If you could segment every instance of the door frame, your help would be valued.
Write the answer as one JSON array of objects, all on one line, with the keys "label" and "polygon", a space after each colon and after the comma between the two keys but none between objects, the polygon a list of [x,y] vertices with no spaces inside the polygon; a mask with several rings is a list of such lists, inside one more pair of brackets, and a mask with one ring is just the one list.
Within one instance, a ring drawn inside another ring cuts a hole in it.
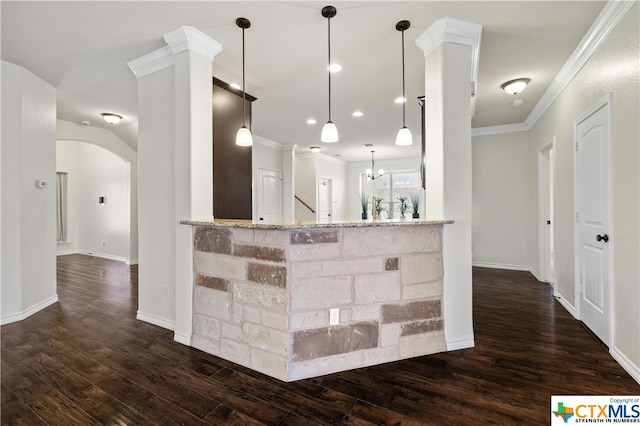
[{"label": "door frame", "polygon": [[[608,107],[608,144],[607,148],[608,154],[609,178],[607,203],[608,225],[607,234],[614,236],[613,207],[613,157],[612,152],[613,130],[613,93],[610,92],[595,103],[576,119],[573,124],[574,138],[573,154],[574,176],[573,188],[574,194],[574,275],[576,319],[582,320],[582,305],[581,301],[582,289],[582,284],[579,279],[581,266],[579,254],[580,248],[580,228],[577,220],[579,201],[579,168],[577,147],[578,135],[578,125],[603,108]],[[615,237],[607,243],[609,252],[608,259],[608,294],[609,302],[608,306],[609,340],[608,344],[609,348],[614,347],[614,333],[615,327],[613,314],[614,310],[614,263]]]},{"label": "door frame", "polygon": [[260,205],[261,197],[263,196],[260,179],[260,171],[262,170],[279,174],[280,190],[281,199],[280,202],[280,215],[282,220],[284,212],[283,179],[283,172],[274,168],[266,167],[261,167],[260,165],[256,165],[256,172],[255,177],[252,184],[254,191],[252,198],[254,201],[254,210],[252,220],[255,223],[260,223]]},{"label": "door frame", "polygon": [[[555,268],[551,270],[552,255],[550,252],[550,243],[554,236],[547,228],[546,221],[547,211],[554,230],[555,228],[555,221],[554,212],[549,202],[551,194],[548,188],[553,186],[555,174],[550,167],[555,167],[556,137],[554,136],[551,141],[541,148],[538,153],[538,216],[539,230],[538,234],[539,250],[539,267],[541,281],[547,282],[555,288]],[[546,235],[549,233],[550,240],[546,240]]]}]

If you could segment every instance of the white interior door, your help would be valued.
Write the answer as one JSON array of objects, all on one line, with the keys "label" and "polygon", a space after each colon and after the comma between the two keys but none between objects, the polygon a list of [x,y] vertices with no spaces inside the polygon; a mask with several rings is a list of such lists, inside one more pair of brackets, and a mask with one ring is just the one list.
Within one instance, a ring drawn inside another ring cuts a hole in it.
[{"label": "white interior door", "polygon": [[318,195],[318,222],[330,222],[332,213],[331,209],[332,205],[332,180],[325,178],[319,178]]},{"label": "white interior door", "polygon": [[577,171],[577,239],[578,247],[577,256],[579,281],[578,290],[578,309],[580,318],[605,344],[609,344],[610,317],[609,290],[610,247],[611,243],[609,234],[610,218],[610,203],[609,128],[609,105],[607,104],[577,124]]},{"label": "white interior door", "polygon": [[282,221],[282,183],[280,171],[269,170],[260,168],[258,171],[258,221],[261,223],[278,223]]}]

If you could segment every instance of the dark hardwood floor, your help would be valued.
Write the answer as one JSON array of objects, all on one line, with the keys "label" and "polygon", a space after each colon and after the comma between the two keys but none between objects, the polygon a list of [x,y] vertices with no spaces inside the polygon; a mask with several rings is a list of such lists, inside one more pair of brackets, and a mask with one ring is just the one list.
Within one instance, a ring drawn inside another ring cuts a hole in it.
[{"label": "dark hardwood floor", "polygon": [[284,383],[172,341],[174,333],[135,319],[137,304],[137,268],[112,261],[78,255],[58,257],[58,291],[60,302],[21,322],[1,327],[1,423],[35,425],[145,425],[149,424],[280,425],[470,425],[549,424],[551,394],[640,394],[640,386],[614,361],[603,346],[553,299],[547,285],[539,283],[529,273],[481,269],[474,269],[474,290],[475,348],[421,357],[292,383]]}]

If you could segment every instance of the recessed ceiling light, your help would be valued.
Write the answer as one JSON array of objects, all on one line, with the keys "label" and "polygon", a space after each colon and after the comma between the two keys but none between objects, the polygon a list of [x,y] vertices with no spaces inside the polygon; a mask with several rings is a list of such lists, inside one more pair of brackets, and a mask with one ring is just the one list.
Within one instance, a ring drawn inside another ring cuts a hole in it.
[{"label": "recessed ceiling light", "polygon": [[523,99],[517,99],[513,101],[512,100],[512,105],[515,106],[519,106],[525,103],[525,100]]},{"label": "recessed ceiling light", "polygon": [[235,89],[238,90],[242,90],[242,87],[237,83],[231,83],[230,86]]},{"label": "recessed ceiling light", "polygon": [[318,122],[315,119],[311,118],[307,120],[306,123],[309,124],[315,124]]},{"label": "recessed ceiling light", "polygon": [[352,114],[352,116],[357,117],[361,117],[363,116],[363,112],[361,111],[354,111]]},{"label": "recessed ceiling light", "polygon": [[401,104],[406,102],[406,98],[402,97],[399,97],[394,100],[394,102],[397,104]]},{"label": "recessed ceiling light", "polygon": [[527,78],[518,78],[520,79],[511,80],[506,82],[501,85],[501,87],[506,93],[510,94],[515,95],[523,91],[531,80]]},{"label": "recessed ceiling light", "polygon": [[342,66],[336,63],[333,63],[328,66],[327,70],[332,73],[340,72],[342,70]]},{"label": "recessed ceiling light", "polygon": [[103,113],[101,114],[106,122],[113,125],[119,123],[122,119],[123,117],[119,115],[111,113]]}]

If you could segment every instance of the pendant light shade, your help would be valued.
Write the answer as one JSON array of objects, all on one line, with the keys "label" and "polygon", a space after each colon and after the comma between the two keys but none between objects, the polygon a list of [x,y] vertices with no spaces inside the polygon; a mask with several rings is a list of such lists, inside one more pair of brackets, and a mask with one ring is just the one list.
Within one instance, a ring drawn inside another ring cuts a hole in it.
[{"label": "pendant light shade", "polygon": [[396,30],[401,32],[402,36],[402,96],[405,100],[402,104],[402,108],[403,118],[402,127],[398,133],[396,139],[396,145],[402,146],[413,145],[413,140],[410,130],[406,126],[405,122],[406,116],[406,106],[405,85],[405,66],[404,35],[404,31],[410,28],[410,21],[403,20],[396,23]]},{"label": "pendant light shade", "polygon": [[252,146],[252,135],[250,131],[246,126],[246,103],[245,80],[245,29],[250,28],[251,24],[249,20],[241,17],[236,19],[236,25],[242,29],[242,86],[243,118],[243,124],[236,134],[236,145],[241,146]]},{"label": "pendant light shade", "polygon": [[[321,142],[332,143],[339,141],[337,126],[331,121],[331,72],[328,70],[328,113],[329,111],[328,121],[324,126],[322,130],[321,137]],[[322,16],[327,18],[328,26],[328,67],[331,67],[331,42],[330,19],[336,16],[337,12],[336,8],[332,6],[327,6],[322,9]]]},{"label": "pendant light shade", "polygon": [[252,146],[252,135],[248,128],[244,126],[242,126],[238,131],[236,135],[236,145],[241,146]]},{"label": "pendant light shade", "polygon": [[406,146],[414,144],[413,143],[412,135],[409,129],[405,126],[403,126],[399,131],[396,138],[396,145],[402,146]]},{"label": "pendant light shade", "polygon": [[329,121],[322,127],[321,140],[322,142],[333,143],[339,140],[337,127],[333,122]]}]

